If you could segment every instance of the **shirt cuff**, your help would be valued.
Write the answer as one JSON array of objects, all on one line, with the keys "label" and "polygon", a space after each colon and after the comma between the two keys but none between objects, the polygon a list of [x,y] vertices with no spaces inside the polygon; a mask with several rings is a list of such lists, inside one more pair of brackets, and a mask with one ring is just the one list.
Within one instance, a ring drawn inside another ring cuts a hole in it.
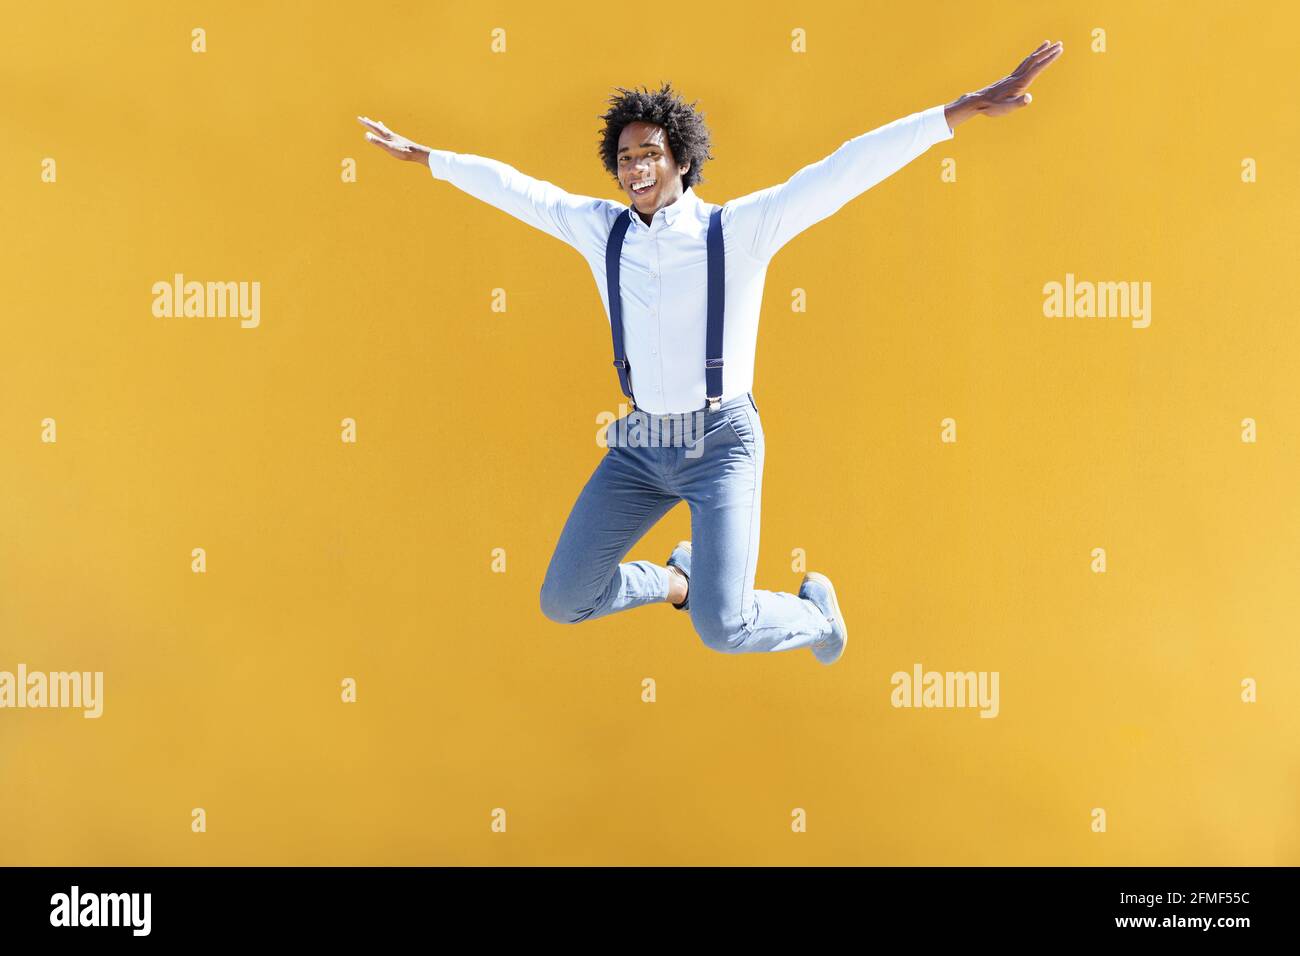
[{"label": "shirt cuff", "polygon": [[945,116],[945,106],[939,105],[923,111],[922,116],[922,122],[927,133],[927,137],[932,144],[954,138],[954,132],[949,126]]},{"label": "shirt cuff", "polygon": [[430,149],[427,164],[434,178],[444,180],[450,180],[450,161],[455,155],[453,151],[434,149]]}]

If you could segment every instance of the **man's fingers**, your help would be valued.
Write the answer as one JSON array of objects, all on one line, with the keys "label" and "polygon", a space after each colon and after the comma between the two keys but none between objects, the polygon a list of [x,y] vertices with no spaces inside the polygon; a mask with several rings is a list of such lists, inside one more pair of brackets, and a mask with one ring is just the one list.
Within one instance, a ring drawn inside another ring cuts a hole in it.
[{"label": "man's fingers", "polygon": [[996,106],[1003,109],[1009,109],[1022,107],[1028,105],[1032,100],[1032,95],[1026,92],[1018,95],[1009,95],[995,101]]},{"label": "man's fingers", "polygon": [[1045,52],[1030,58],[1028,66],[1013,73],[1010,78],[1015,79],[1019,85],[1027,85],[1048,65],[1060,56],[1063,49],[1061,45],[1055,44]]},{"label": "man's fingers", "polygon": [[368,132],[365,135],[366,140],[370,142],[396,158],[405,158],[411,151],[410,146],[404,143],[393,143],[385,140],[375,134]]},{"label": "man's fingers", "polygon": [[1012,75],[1021,75],[1034,72],[1043,65],[1058,56],[1063,48],[1061,40],[1054,43],[1045,43],[1038,48],[1025,58]]},{"label": "man's fingers", "polygon": [[364,126],[371,130],[383,138],[390,138],[394,135],[382,122],[371,120],[365,117],[358,117],[358,121]]},{"label": "man's fingers", "polygon": [[377,134],[371,132],[367,132],[364,137],[369,141],[381,146],[391,149],[406,151],[410,148],[404,140],[396,139],[387,139]]},{"label": "man's fingers", "polygon": [[1050,46],[1049,41],[1043,41],[1043,43],[1033,50],[1021,63],[1017,69],[1023,68],[1032,62],[1034,57]]},{"label": "man's fingers", "polygon": [[1001,102],[998,107],[998,113],[1001,114],[1025,107],[1032,101],[1032,94],[1025,93],[1019,96],[1010,98]]},{"label": "man's fingers", "polygon": [[1062,41],[1058,41],[1048,47],[1036,52],[1032,57],[1034,61],[1034,65],[1040,65],[1053,59],[1060,54],[1063,49],[1063,45]]},{"label": "man's fingers", "polygon": [[1022,62],[1015,72],[1004,79],[980,92],[980,95],[989,106],[985,115],[996,116],[1029,105],[1033,96],[1025,91],[1040,72],[1057,59],[1063,51],[1063,41],[1044,41]]},{"label": "man's fingers", "polygon": [[1013,73],[1013,75],[1027,68],[1033,61],[1035,56],[1051,45],[1048,41],[1045,41],[1027,55],[1021,62]]},{"label": "man's fingers", "polygon": [[1023,77],[1026,82],[1032,81],[1039,73],[1058,58],[1061,54],[1063,50],[1063,46],[1057,45],[1052,48],[1052,51],[1044,55],[1032,65]]}]

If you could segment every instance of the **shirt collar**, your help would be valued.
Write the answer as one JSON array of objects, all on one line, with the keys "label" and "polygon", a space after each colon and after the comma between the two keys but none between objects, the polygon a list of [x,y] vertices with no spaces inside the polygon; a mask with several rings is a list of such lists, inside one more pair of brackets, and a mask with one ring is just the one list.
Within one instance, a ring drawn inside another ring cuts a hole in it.
[{"label": "shirt collar", "polygon": [[[698,198],[691,187],[687,187],[676,201],[661,209],[655,216],[662,214],[666,227],[672,227],[683,214],[694,209],[699,202]],[[649,227],[636,212],[630,202],[628,207],[633,224],[648,229]]]}]

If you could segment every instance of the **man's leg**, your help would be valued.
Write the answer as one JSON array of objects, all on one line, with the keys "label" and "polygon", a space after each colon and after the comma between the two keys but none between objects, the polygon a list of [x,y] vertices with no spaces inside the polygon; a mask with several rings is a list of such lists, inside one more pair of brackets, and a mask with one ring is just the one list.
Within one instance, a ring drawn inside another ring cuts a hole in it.
[{"label": "man's leg", "polygon": [[790,650],[807,647],[830,632],[830,623],[814,603],[794,594],[753,589],[758,555],[764,443],[762,427],[756,408],[747,400],[707,414],[702,455],[680,457],[677,474],[678,488],[691,507],[693,563],[690,585],[690,613],[697,632],[709,648],[728,653]]},{"label": "man's leg", "polygon": [[660,471],[661,457],[672,449],[626,447],[611,445],[579,496],[565,524],[542,585],[540,597],[542,611],[549,619],[562,623],[576,623],[646,604],[666,601],[669,593],[669,570],[646,561],[619,563],[632,547],[680,498],[664,489]]}]

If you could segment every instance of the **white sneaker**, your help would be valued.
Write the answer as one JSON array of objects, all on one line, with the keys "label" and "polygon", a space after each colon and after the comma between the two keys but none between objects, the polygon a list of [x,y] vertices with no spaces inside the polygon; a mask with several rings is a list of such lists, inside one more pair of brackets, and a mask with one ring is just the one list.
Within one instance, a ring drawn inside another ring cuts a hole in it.
[{"label": "white sneaker", "polygon": [[815,572],[807,572],[799,591],[799,596],[808,599],[818,607],[830,623],[832,630],[830,636],[820,638],[811,645],[812,654],[821,664],[828,665],[835,663],[842,655],[847,643],[847,629],[838,602],[834,586],[825,575]]},{"label": "white sneaker", "polygon": [[682,540],[675,546],[666,563],[668,567],[672,567],[680,571],[687,580],[688,590],[687,596],[681,604],[672,604],[675,609],[689,611],[689,581],[691,569],[692,546],[690,540]]}]

